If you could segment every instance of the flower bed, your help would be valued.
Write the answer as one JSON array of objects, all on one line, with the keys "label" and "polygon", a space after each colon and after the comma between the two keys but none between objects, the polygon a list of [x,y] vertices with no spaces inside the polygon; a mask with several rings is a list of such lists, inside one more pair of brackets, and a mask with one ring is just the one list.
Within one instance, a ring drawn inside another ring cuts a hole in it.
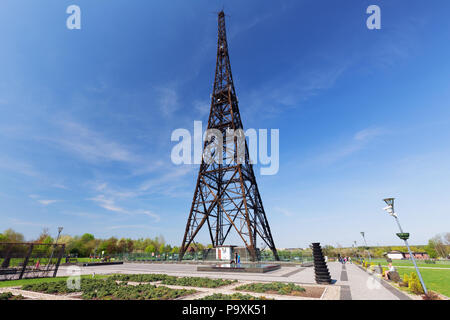
[{"label": "flower bed", "polygon": [[[47,282],[28,284],[22,286],[22,290],[38,292],[49,294],[65,294],[75,292],[81,290],[76,290],[70,289],[67,285],[67,284],[66,280],[59,280],[57,281]],[[84,284],[88,281],[87,279],[83,279],[80,283]]]},{"label": "flower bed", "polygon": [[226,294],[219,293],[211,295],[202,298],[196,299],[199,300],[274,300],[272,299],[268,299],[265,297],[256,297],[246,294],[237,293],[231,294]]},{"label": "flower bed", "polygon": [[24,300],[25,298],[21,295],[14,295],[10,292],[6,292],[4,293],[0,293],[0,301],[3,300]]},{"label": "flower bed", "polygon": [[165,279],[170,276],[163,274],[117,274],[109,277],[110,279],[119,281],[136,282],[153,282],[165,280]]},{"label": "flower bed", "polygon": [[113,282],[116,286],[113,285],[97,289],[93,288],[83,291],[82,299],[91,300],[170,300],[196,293],[196,290],[172,289],[162,286],[156,286],[148,284],[142,284],[135,286],[130,286]]},{"label": "flower bed", "polygon": [[194,287],[215,288],[225,286],[237,282],[237,280],[231,280],[215,279],[196,277],[182,277],[170,276],[163,274],[131,274],[127,275],[114,275],[109,278],[111,279],[120,281],[137,282],[152,282],[161,281],[162,284]]},{"label": "flower bed", "polygon": [[135,286],[128,286],[126,282],[118,283],[113,279],[110,278],[105,280],[99,279],[82,279],[80,289],[71,289],[67,287],[66,281],[59,281],[26,285],[21,289],[26,290],[51,294],[64,294],[76,292],[81,292],[81,298],[88,300],[169,300],[196,293],[196,290],[172,289],[162,286],[158,287],[148,284],[143,284]]},{"label": "flower bed", "polygon": [[215,288],[224,286],[232,284],[237,282],[237,280],[231,280],[215,279],[195,277],[183,277],[179,278],[175,277],[168,277],[162,281],[163,284],[170,285],[188,286],[192,287],[196,287]]},{"label": "flower bed", "polygon": [[320,298],[324,290],[323,288],[317,287],[310,288],[306,289],[297,285],[293,283],[286,283],[275,282],[271,283],[253,283],[240,286],[234,290],[242,291],[262,293],[283,295],[300,296],[318,298]]}]

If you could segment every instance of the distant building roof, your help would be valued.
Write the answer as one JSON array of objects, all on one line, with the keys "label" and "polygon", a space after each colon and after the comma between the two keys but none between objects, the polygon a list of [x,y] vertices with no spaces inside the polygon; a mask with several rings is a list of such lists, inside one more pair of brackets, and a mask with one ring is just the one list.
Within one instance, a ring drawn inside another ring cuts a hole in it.
[{"label": "distant building roof", "polygon": [[[392,250],[394,251],[390,251],[384,254],[409,254],[409,252],[404,252],[396,250]],[[427,254],[427,252],[411,252],[414,254]]]}]

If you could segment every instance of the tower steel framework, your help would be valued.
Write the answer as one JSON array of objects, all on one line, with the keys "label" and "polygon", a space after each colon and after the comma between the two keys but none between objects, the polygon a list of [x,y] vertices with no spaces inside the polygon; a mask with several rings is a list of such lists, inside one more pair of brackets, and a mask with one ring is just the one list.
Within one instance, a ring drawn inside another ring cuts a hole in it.
[{"label": "tower steel framework", "polygon": [[226,137],[228,132],[242,132],[243,128],[233,81],[227,43],[225,23],[225,15],[222,10],[218,15],[218,42],[216,68],[208,126],[208,130],[215,130],[223,135],[219,138],[213,136],[210,140],[206,139],[203,146],[204,154],[206,150],[222,161],[205,161],[205,155],[202,158],[193,199],[179,256],[180,260],[200,230],[206,222],[213,247],[222,246],[232,229],[236,230],[249,252],[251,260],[257,261],[257,236],[259,236],[272,251],[276,260],[279,259],[257,185],[245,138],[238,140],[239,133],[230,139]]}]

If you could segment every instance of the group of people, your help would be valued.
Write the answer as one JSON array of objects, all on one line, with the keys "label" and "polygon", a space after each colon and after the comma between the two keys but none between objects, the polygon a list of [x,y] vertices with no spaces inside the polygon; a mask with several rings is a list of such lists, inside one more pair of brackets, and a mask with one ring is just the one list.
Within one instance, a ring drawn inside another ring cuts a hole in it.
[{"label": "group of people", "polygon": [[234,255],[234,261],[233,259],[230,263],[232,266],[232,264],[236,264],[236,265],[240,264],[240,256],[236,251]]},{"label": "group of people", "polygon": [[339,256],[339,262],[343,264],[346,264],[347,262],[352,263],[352,261],[351,257],[343,257]]}]

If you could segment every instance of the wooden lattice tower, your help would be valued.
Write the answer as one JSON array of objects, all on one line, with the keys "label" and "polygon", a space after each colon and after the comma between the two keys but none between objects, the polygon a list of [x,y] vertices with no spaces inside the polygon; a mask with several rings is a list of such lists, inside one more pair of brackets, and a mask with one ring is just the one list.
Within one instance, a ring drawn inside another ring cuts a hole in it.
[{"label": "wooden lattice tower", "polygon": [[211,149],[213,154],[220,149],[213,147],[221,143],[224,147],[221,153],[222,161],[210,163],[203,158],[200,167],[192,204],[188,219],[179,257],[180,260],[202,227],[206,222],[213,247],[222,246],[233,228],[240,237],[248,250],[253,261],[257,260],[257,236],[259,236],[272,251],[276,260],[279,259],[258,189],[245,138],[240,140],[236,137],[232,139],[226,139],[227,131],[231,129],[236,132],[243,128],[232,76],[227,42],[224,11],[218,13],[218,44],[215,77],[208,123],[208,129],[216,129],[222,133],[223,141],[216,139],[206,140],[204,144],[204,150]]}]

